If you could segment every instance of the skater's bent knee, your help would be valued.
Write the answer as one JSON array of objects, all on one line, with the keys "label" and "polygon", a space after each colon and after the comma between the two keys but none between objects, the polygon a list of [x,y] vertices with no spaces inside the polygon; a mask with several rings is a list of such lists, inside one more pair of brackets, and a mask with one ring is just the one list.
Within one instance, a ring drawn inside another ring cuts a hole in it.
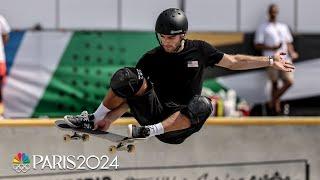
[{"label": "skater's bent knee", "polygon": [[194,125],[203,124],[213,111],[213,107],[210,99],[204,96],[200,96],[198,95],[194,97],[193,97],[186,107],[181,110],[181,113],[188,117],[190,120],[192,126]]},{"label": "skater's bent knee", "polygon": [[115,73],[111,79],[110,86],[113,92],[118,96],[124,98],[128,98],[133,96],[140,92],[144,84],[145,80],[144,78],[141,70],[136,68],[129,67],[125,67],[125,68],[120,69],[116,72]]}]

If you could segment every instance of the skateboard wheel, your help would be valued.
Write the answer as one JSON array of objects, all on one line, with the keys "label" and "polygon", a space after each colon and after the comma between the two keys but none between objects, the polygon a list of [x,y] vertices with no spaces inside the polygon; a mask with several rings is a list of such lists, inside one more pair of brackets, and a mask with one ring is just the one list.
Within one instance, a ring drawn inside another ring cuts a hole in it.
[{"label": "skateboard wheel", "polygon": [[83,134],[82,137],[83,142],[84,141],[88,141],[89,139],[89,135],[87,134]]},{"label": "skateboard wheel", "polygon": [[68,134],[64,135],[63,138],[64,142],[67,142],[71,140],[71,136]]},{"label": "skateboard wheel", "polygon": [[127,151],[128,153],[132,153],[135,152],[135,145],[129,144],[131,145],[127,145]]},{"label": "skateboard wheel", "polygon": [[113,145],[111,146],[110,146],[108,150],[109,152],[109,153],[113,154],[117,151],[117,147]]}]

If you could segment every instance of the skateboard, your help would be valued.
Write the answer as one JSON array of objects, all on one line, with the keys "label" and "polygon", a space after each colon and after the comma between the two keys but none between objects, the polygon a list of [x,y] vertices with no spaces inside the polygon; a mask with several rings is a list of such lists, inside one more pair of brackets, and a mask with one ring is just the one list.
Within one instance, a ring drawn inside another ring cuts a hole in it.
[{"label": "skateboard", "polygon": [[99,130],[94,130],[79,128],[74,128],[70,126],[63,120],[56,120],[55,122],[55,126],[62,130],[67,131],[73,132],[73,135],[67,134],[64,135],[63,138],[64,141],[67,142],[71,140],[77,140],[88,141],[90,136],[94,136],[100,138],[105,139],[112,142],[116,144],[117,145],[112,145],[108,147],[108,152],[113,154],[114,153],[118,151],[126,151],[130,153],[136,152],[135,151],[135,143],[138,141],[145,141],[148,139],[146,138],[129,138],[129,137],[113,133]]}]

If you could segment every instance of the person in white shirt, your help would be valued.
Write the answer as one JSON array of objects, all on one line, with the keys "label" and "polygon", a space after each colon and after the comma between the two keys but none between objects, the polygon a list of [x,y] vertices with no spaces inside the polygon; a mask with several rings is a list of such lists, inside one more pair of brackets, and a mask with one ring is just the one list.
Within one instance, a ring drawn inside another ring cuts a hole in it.
[{"label": "person in white shirt", "polygon": [[9,38],[10,27],[8,24],[7,20],[1,15],[0,16],[0,34],[1,32],[0,41],[0,102],[2,102],[2,86],[6,76],[6,60],[4,48],[5,44],[8,42]]},{"label": "person in white shirt", "polygon": [[[255,34],[254,44],[256,49],[261,50],[264,56],[272,56],[275,54],[280,52],[285,53],[286,59],[287,61],[291,61],[297,59],[299,55],[294,49],[292,42],[293,42],[293,38],[289,29],[287,25],[283,23],[277,22],[277,16],[279,12],[279,7],[275,4],[271,4],[268,9],[268,14],[269,18],[267,22],[262,23],[257,30]],[[272,83],[271,94],[271,99],[268,103],[269,109],[271,109],[273,113],[271,114],[277,115],[281,114],[281,106],[280,99],[283,94],[293,85],[293,72],[282,72],[277,70],[273,68],[267,68],[268,76]],[[279,78],[283,80],[283,85],[280,87],[278,87],[278,82]]]}]

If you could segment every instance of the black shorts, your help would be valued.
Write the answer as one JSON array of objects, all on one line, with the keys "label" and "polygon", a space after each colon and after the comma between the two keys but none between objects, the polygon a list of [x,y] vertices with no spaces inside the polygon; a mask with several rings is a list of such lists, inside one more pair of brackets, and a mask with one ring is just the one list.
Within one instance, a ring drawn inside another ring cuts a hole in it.
[{"label": "black shorts", "polygon": [[[174,113],[186,107],[186,105],[182,105],[171,102],[161,103],[158,97],[151,84],[152,83],[148,83],[150,88],[147,91],[143,96],[136,96],[127,99],[128,104],[131,112],[135,118],[139,123],[139,124],[143,126],[156,124],[163,121]],[[203,125],[205,121],[186,129],[175,131],[170,132],[155,136],[161,141],[170,144],[178,144],[182,143],[185,139],[194,133],[200,130]]]}]

